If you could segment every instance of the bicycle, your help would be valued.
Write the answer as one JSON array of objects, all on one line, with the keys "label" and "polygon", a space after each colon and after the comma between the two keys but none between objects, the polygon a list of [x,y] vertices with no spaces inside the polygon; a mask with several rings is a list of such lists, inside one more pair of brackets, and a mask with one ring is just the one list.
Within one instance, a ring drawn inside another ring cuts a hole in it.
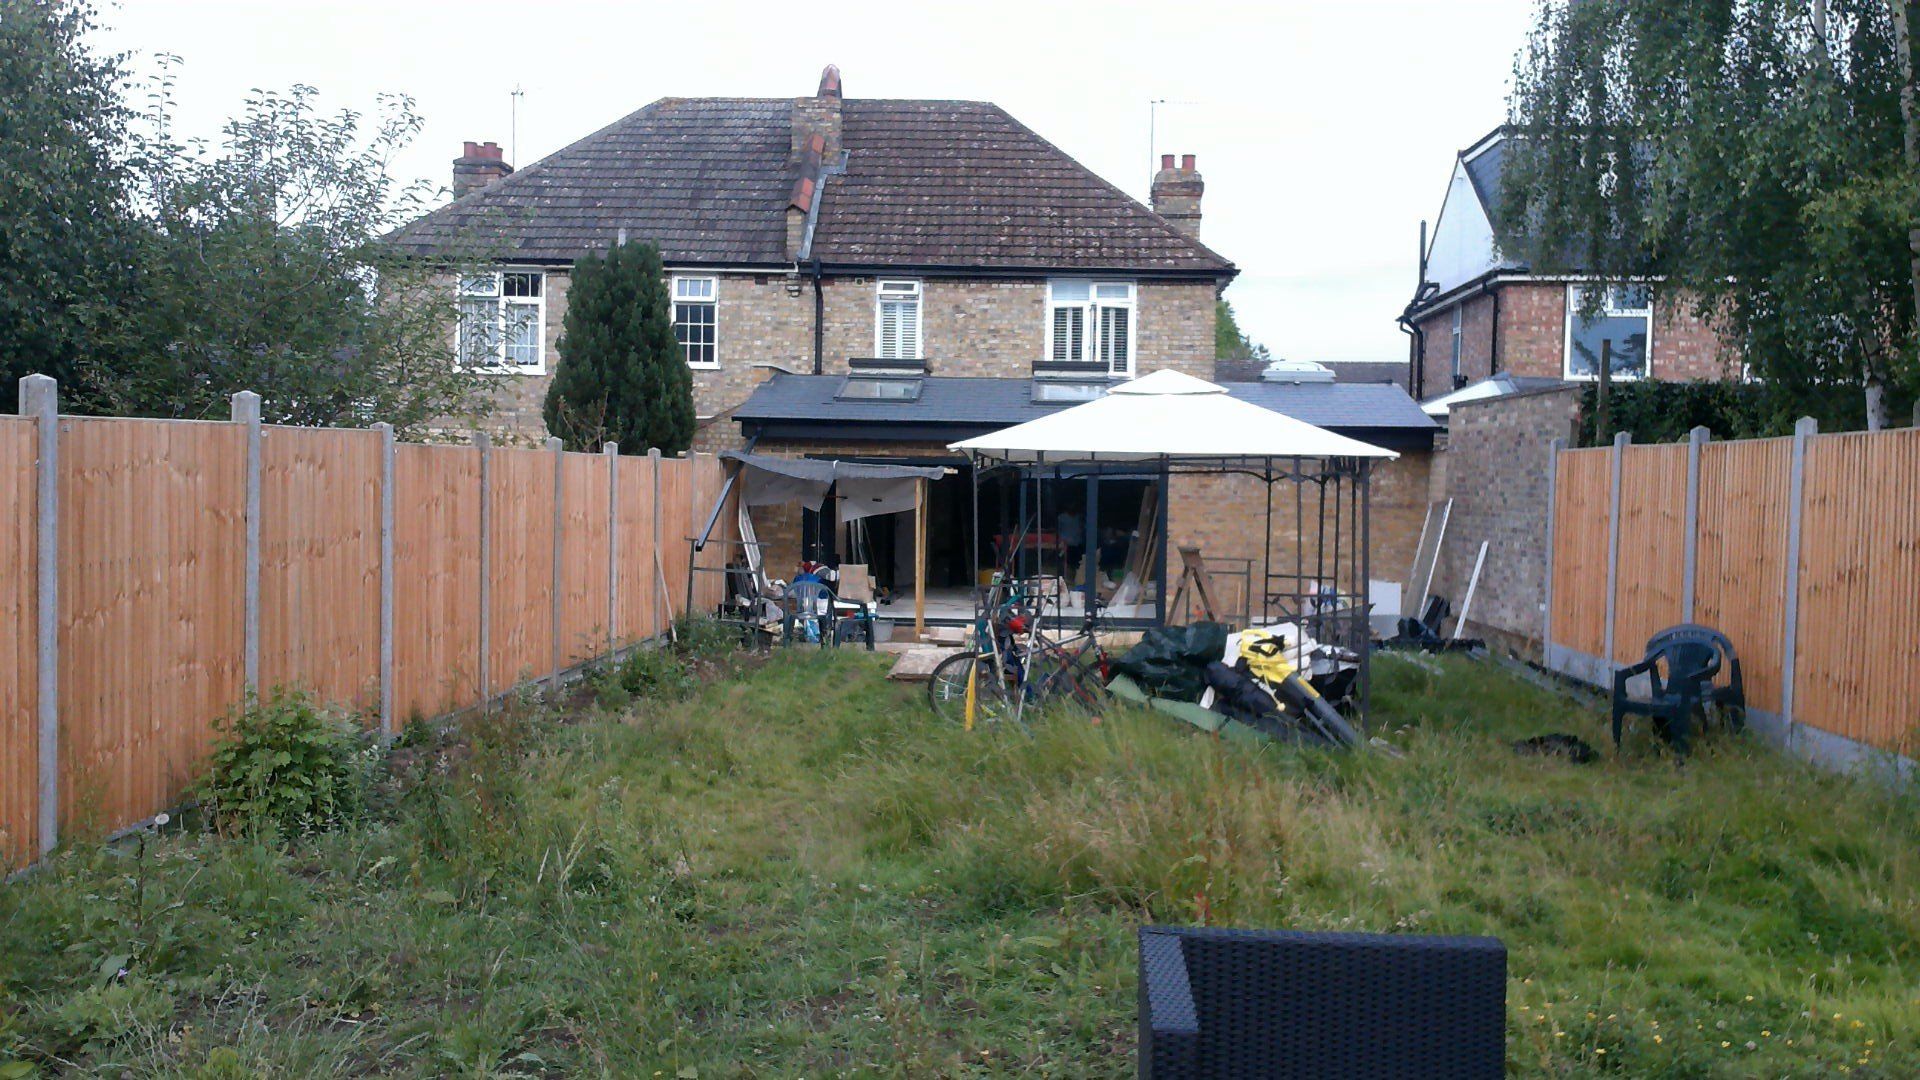
[{"label": "bicycle", "polygon": [[972,695],[974,719],[990,722],[1023,715],[1026,707],[1056,700],[1074,700],[1089,708],[1098,707],[1105,698],[1105,686],[1112,676],[1112,659],[1099,639],[1099,601],[1092,603],[1077,634],[1057,640],[1040,632],[1040,612],[1028,608],[1029,595],[1018,582],[1007,585],[1007,600],[996,604],[990,599],[976,625],[976,639],[987,647],[949,657],[934,669],[928,684],[929,703],[937,715],[965,723],[968,695]]}]

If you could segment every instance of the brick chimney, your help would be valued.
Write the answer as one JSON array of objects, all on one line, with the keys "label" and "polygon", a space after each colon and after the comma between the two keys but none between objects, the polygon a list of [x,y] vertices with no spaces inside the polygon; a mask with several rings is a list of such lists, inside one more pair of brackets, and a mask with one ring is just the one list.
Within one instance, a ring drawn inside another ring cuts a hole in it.
[{"label": "brick chimney", "polygon": [[464,143],[463,155],[453,160],[453,195],[457,198],[484,187],[514,171],[512,166],[504,161],[501,148],[494,142],[477,143],[469,141]]},{"label": "brick chimney", "polygon": [[794,99],[792,108],[789,171],[795,178],[786,215],[787,252],[790,258],[798,259],[804,238],[805,221],[825,165],[838,159],[841,148],[842,122],[842,90],[839,68],[830,64],[824,68],[815,96]]},{"label": "brick chimney", "polygon": [[1151,207],[1178,230],[1196,241],[1200,240],[1201,206],[1204,184],[1195,166],[1195,156],[1191,154],[1182,156],[1176,168],[1174,154],[1162,154],[1159,170],[1153,178],[1151,188]]}]

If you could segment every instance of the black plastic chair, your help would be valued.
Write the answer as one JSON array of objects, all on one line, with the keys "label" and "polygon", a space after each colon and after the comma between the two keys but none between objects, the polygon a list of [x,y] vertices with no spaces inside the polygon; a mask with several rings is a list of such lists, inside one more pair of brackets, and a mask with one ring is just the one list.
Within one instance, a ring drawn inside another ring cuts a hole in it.
[{"label": "black plastic chair", "polygon": [[[1612,700],[1612,733],[1616,748],[1621,744],[1623,719],[1635,713],[1652,719],[1656,732],[1682,754],[1689,751],[1697,714],[1704,721],[1713,706],[1726,710],[1731,729],[1742,730],[1745,722],[1745,695],[1740,663],[1729,639],[1721,631],[1695,624],[1681,624],[1658,632],[1649,639],[1643,660],[1614,673]],[[1651,693],[1643,699],[1630,696],[1627,683],[1643,673],[1650,681]],[[1724,685],[1716,682],[1723,670],[1729,679]]]},{"label": "black plastic chair", "polygon": [[1139,1075],[1160,1080],[1226,1077],[1418,1077],[1427,1080],[1496,1080],[1504,1074],[1506,949],[1496,938],[1145,927],[1140,930]]}]

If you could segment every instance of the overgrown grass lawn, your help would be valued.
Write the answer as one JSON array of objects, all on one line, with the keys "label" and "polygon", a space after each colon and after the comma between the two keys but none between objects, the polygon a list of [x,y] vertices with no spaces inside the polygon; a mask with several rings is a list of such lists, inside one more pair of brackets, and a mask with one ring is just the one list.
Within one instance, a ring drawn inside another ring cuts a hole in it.
[{"label": "overgrown grass lawn", "polygon": [[1513,738],[1564,730],[1603,746],[1602,719],[1589,705],[1484,664],[1448,660],[1439,674],[1383,659],[1375,687],[1382,734],[1406,753],[1336,756],[1224,744],[1149,712],[1045,716],[1028,731],[945,728],[926,711],[919,689],[883,682],[884,657],[796,650],[677,700],[646,697],[615,712],[515,713],[471,726],[451,748],[400,750],[404,777],[369,819],[345,831],[284,845],[179,832],[139,845],[78,849],[0,891],[0,1063],[0,1077],[67,1070],[114,1075],[602,1075],[683,1077],[873,1075],[1129,1076],[1133,1072],[1135,926],[1147,922],[1499,935],[1510,948],[1508,1071],[1525,1076],[1914,1077],[1920,1068],[1920,810],[1913,795],[1812,771],[1746,741],[1712,740],[1683,766],[1643,742],[1590,766],[1514,755]]}]

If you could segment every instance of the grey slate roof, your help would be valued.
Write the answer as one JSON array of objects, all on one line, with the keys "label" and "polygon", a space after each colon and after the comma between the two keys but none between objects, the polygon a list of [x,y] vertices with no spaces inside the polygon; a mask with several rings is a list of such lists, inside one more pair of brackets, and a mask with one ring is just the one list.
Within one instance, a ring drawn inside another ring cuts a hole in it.
[{"label": "grey slate roof", "polygon": [[813,252],[825,262],[850,264],[1207,271],[1230,271],[1231,263],[1184,234],[991,103],[967,101],[849,100],[843,104],[843,144],[849,153],[846,173],[826,181]]},{"label": "grey slate roof", "polygon": [[[1236,272],[1229,261],[1200,245],[989,102],[855,99],[842,102],[842,141],[849,154],[846,173],[826,178],[813,252],[827,264],[870,267],[1122,270],[1227,277]],[[786,264],[785,213],[795,175],[789,164],[793,100],[789,99],[669,98],[654,103],[397,231],[390,239],[422,254],[443,254],[483,241],[489,256],[564,263],[612,243],[623,226],[632,238],[657,241],[669,263],[771,266]]]},{"label": "grey slate roof", "polygon": [[573,261],[587,251],[611,246],[623,226],[632,238],[657,241],[668,262],[777,265],[786,261],[784,212],[793,178],[789,171],[791,101],[787,99],[667,98],[653,103],[516,172],[431,213],[392,234],[391,240],[422,254],[438,254],[483,241],[489,254],[532,261]]},{"label": "grey slate roof", "polygon": [[[1033,402],[1031,379],[925,376],[919,401],[840,400],[836,397],[846,375],[794,375],[778,371],[733,412],[735,421],[798,421],[824,423],[976,424],[996,429],[1034,419],[1071,405]],[[1232,396],[1315,425],[1345,432],[1373,431],[1431,432],[1439,428],[1400,387],[1386,383],[1292,384],[1231,382],[1221,384]]]}]

